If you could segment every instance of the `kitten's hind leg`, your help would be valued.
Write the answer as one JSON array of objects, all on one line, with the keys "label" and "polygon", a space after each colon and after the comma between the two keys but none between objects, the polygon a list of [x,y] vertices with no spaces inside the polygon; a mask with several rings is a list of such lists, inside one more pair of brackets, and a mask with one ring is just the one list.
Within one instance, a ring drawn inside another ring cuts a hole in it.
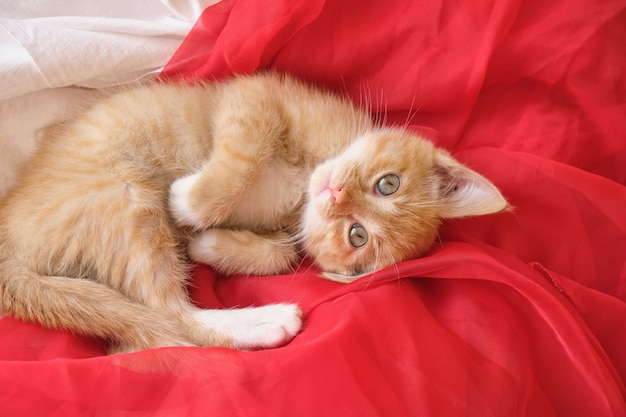
[{"label": "kitten's hind leg", "polygon": [[298,257],[298,253],[288,234],[283,232],[278,232],[260,235],[247,230],[209,229],[202,232],[192,239],[189,244],[189,255],[194,260],[211,266],[220,272],[229,275],[270,275],[284,273],[291,271]]},{"label": "kitten's hind leg", "polygon": [[232,341],[234,347],[238,349],[252,349],[277,347],[289,341],[300,331],[302,324],[302,313],[296,305],[290,304],[273,304],[265,306],[225,310],[199,310],[194,313],[194,317],[204,328],[223,335]]},{"label": "kitten's hind leg", "polygon": [[262,174],[267,161],[274,153],[284,132],[285,126],[280,110],[270,94],[257,83],[241,79],[233,86],[224,90],[213,118],[213,149],[209,160],[204,164],[199,172],[177,180],[171,185],[169,202],[171,213],[178,224],[199,229],[206,229],[223,223],[229,216],[243,195]]},{"label": "kitten's hind leg", "polygon": [[301,313],[297,306],[280,304],[260,307],[229,310],[200,310],[189,301],[185,285],[187,277],[187,263],[181,254],[180,237],[175,236],[166,213],[159,209],[144,207],[134,207],[133,216],[129,216],[124,231],[127,235],[128,243],[125,247],[134,249],[117,254],[115,259],[123,262],[124,268],[117,268],[112,275],[111,283],[129,298],[167,316],[191,344],[204,347],[235,347],[244,349],[274,347],[289,340],[299,331],[301,324]]},{"label": "kitten's hind leg", "polygon": [[0,259],[0,288],[0,295],[6,311],[23,320],[38,322],[48,328],[62,328],[81,334],[98,337],[109,342],[109,351],[117,353],[169,346],[190,346],[194,344],[182,329],[176,315],[150,308],[143,304],[135,302],[107,285],[87,279],[83,279],[61,276],[51,276],[40,274],[17,259]]}]

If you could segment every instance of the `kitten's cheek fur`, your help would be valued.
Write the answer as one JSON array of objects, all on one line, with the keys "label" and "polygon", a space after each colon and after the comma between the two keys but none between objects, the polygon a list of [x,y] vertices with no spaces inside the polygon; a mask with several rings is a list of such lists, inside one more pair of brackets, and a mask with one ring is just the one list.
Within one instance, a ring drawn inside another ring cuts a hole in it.
[{"label": "kitten's cheek fur", "polygon": [[202,310],[194,313],[194,318],[206,328],[214,331],[232,340],[236,349],[243,349],[271,348],[282,345],[290,341],[300,330],[302,326],[302,312],[295,304],[274,304],[260,307],[254,307],[230,310]]},{"label": "kitten's cheek fur", "polygon": [[313,199],[316,197],[328,188],[331,175],[333,168],[332,160],[327,162],[317,167],[314,171],[310,177],[308,191],[309,199]]},{"label": "kitten's cheek fur", "polygon": [[192,209],[189,202],[189,195],[194,184],[200,174],[193,174],[176,180],[175,180],[170,187],[169,204],[170,210],[175,221],[180,225],[198,228],[202,228],[202,221],[200,218]]}]

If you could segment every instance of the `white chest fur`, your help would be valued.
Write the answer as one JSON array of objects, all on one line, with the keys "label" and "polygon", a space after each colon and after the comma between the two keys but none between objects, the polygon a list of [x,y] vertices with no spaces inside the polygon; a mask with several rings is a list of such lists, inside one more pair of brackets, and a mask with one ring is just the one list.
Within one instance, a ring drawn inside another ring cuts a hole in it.
[{"label": "white chest fur", "polygon": [[272,228],[276,226],[276,221],[293,211],[300,203],[308,182],[308,173],[301,168],[295,167],[278,158],[274,158],[269,161],[265,168],[264,172],[252,187],[242,198],[231,215],[229,223],[246,228]]}]

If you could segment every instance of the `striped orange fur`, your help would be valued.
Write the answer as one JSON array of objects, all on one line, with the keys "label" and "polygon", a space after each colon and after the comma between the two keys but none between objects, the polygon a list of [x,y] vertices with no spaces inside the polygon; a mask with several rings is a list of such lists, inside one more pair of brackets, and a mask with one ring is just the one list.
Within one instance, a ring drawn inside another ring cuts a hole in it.
[{"label": "striped orange fur", "polygon": [[[287,76],[269,73],[235,78],[224,82],[189,85],[152,84],[102,98],[76,119],[52,131],[0,205],[0,288],[4,309],[19,318],[105,339],[113,352],[177,345],[263,348],[283,344],[296,334],[302,322],[297,306],[281,304],[251,309],[222,311],[200,310],[189,302],[185,287],[190,257],[230,274],[274,274],[290,271],[303,250],[331,277],[341,276],[346,280],[425,253],[433,242],[443,218],[492,213],[507,208],[506,201],[492,184],[425,140],[402,129],[378,128],[364,111],[343,98],[306,85]],[[387,196],[376,190],[385,175],[399,177],[399,188]],[[357,248],[349,238],[356,224],[368,241]]]}]

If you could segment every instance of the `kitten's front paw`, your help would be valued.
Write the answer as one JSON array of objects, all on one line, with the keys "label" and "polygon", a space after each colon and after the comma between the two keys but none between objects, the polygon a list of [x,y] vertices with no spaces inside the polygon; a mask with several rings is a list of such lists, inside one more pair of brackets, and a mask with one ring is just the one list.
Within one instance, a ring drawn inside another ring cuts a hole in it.
[{"label": "kitten's front paw", "polygon": [[190,205],[190,199],[189,195],[194,184],[197,180],[199,174],[193,174],[174,181],[170,187],[169,203],[170,211],[174,219],[179,225],[188,226],[196,228],[203,228],[202,220],[192,209]]},{"label": "kitten's front paw", "polygon": [[290,272],[298,257],[298,253],[295,247],[285,243],[289,240],[289,235],[278,232],[274,235],[260,235],[248,230],[237,230],[210,228],[197,234],[189,240],[188,251],[190,258],[195,261],[209,265],[221,273],[227,275],[272,275]]},{"label": "kitten's front paw", "polygon": [[290,341],[300,330],[302,326],[302,311],[294,304],[274,304],[264,306],[229,310],[205,310],[195,313],[195,318],[206,328],[215,331],[232,340],[236,349],[253,349],[277,347]]}]

